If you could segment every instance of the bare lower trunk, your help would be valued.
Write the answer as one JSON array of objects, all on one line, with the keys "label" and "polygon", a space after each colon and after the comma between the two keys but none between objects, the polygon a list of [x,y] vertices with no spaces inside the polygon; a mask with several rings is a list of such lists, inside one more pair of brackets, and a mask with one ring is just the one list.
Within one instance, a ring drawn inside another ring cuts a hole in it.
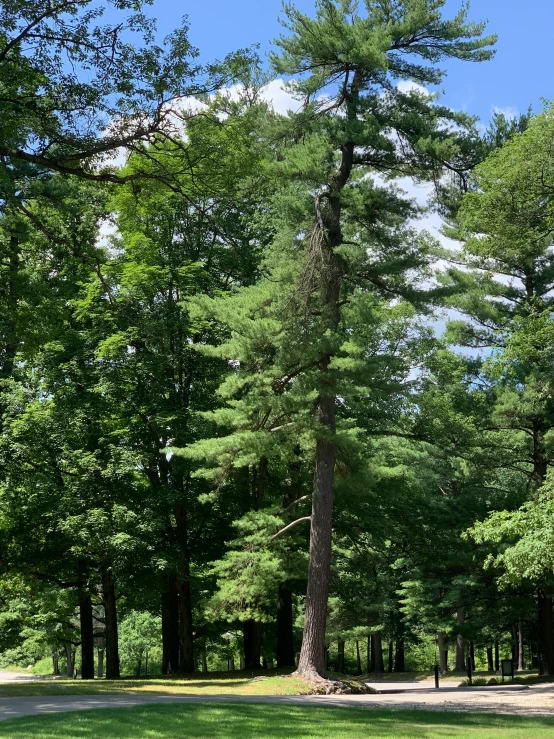
[{"label": "bare lower trunk", "polygon": [[193,673],[195,668],[191,586],[190,577],[190,552],[188,546],[188,515],[183,506],[178,505],[176,509],[177,533],[180,550],[180,557],[179,572],[177,578],[177,589],[179,597],[179,661],[178,672],[188,674]]},{"label": "bare lower trunk", "polygon": [[92,602],[90,593],[85,592],[81,592],[79,598],[80,624],[81,646],[81,678],[85,680],[94,679],[94,638],[93,615]]},{"label": "bare lower trunk", "polygon": [[494,668],[496,672],[498,672],[500,668],[499,644],[498,640],[496,640],[494,645],[495,651],[495,657]]},{"label": "bare lower trunk", "polygon": [[360,641],[356,640],[356,645],[357,667],[357,674],[360,675],[362,674],[362,669],[361,658],[359,642]]},{"label": "bare lower trunk", "polygon": [[518,671],[525,671],[524,643],[524,627],[523,620],[520,619],[518,623],[518,658],[517,667]]},{"label": "bare lower trunk", "polygon": [[538,638],[539,675],[554,675],[554,633],[552,591],[548,588],[541,588],[538,592]]},{"label": "bare lower trunk", "polygon": [[340,639],[338,641],[337,668],[338,673],[344,673],[345,667],[345,644],[344,640]]},{"label": "bare lower trunk", "polygon": [[293,614],[292,593],[286,586],[282,585],[278,589],[277,612],[277,642],[276,647],[277,667],[281,668],[286,667],[295,667],[295,661],[293,631]]},{"label": "bare lower trunk", "polygon": [[103,678],[104,674],[104,654],[105,650],[104,639],[101,647],[100,645],[97,650],[98,665],[97,666],[97,678]]},{"label": "bare lower trunk", "polygon": [[405,649],[403,639],[396,642],[395,656],[394,665],[394,672],[399,673],[405,672]]},{"label": "bare lower trunk", "polygon": [[[336,442],[321,438],[316,443],[316,464],[314,478],[307,593],[305,622],[302,645],[297,674],[307,678],[315,678],[325,675],[325,639],[331,558],[332,526],[332,518],[334,494],[334,472],[336,456]],[[320,397],[318,415],[321,424],[334,433],[335,426],[335,397]]]},{"label": "bare lower trunk", "polygon": [[440,670],[442,674],[446,674],[448,671],[448,663],[446,645],[446,637],[445,632],[437,632],[437,638],[439,657],[439,664]]},{"label": "bare lower trunk", "polygon": [[68,678],[73,678],[73,652],[71,644],[65,644],[66,662],[66,674]]},{"label": "bare lower trunk", "polygon": [[512,624],[511,633],[511,658],[514,665],[517,665],[518,645],[518,633],[517,624]]},{"label": "bare lower trunk", "polygon": [[470,643],[470,656],[472,672],[476,670],[475,655],[475,648],[473,640]]},{"label": "bare lower trunk", "polygon": [[[463,634],[459,633],[456,639],[456,671],[465,671],[466,667],[466,660],[465,656],[466,648],[466,643]],[[463,626],[465,619],[465,613],[463,608],[458,610],[456,618],[458,626]]]},{"label": "bare lower trunk", "polygon": [[60,674],[59,665],[59,655],[58,650],[54,650],[51,654],[52,658],[53,676],[57,676]]},{"label": "bare lower trunk", "polygon": [[162,603],[162,674],[166,675],[175,673],[178,669],[179,663],[179,606],[176,579],[173,574],[165,574],[163,580]]},{"label": "bare lower trunk", "polygon": [[245,669],[260,669],[261,664],[262,630],[262,623],[251,619],[243,623],[244,655],[244,659]]},{"label": "bare lower trunk", "polygon": [[488,671],[490,672],[494,672],[494,667],[493,648],[494,647],[490,646],[488,647],[487,648],[487,663]]},{"label": "bare lower trunk", "polygon": [[388,673],[392,673],[393,671],[393,653],[394,645],[392,640],[390,640],[388,646],[388,670],[387,668]]},{"label": "bare lower trunk", "polygon": [[207,657],[206,651],[205,647],[202,653],[201,659],[202,661],[202,670],[203,674],[208,672]]},{"label": "bare lower trunk", "polygon": [[118,645],[118,635],[117,612],[115,592],[114,584],[112,575],[110,571],[106,570],[102,576],[102,591],[105,619],[106,661],[106,679],[120,679],[120,667]]},{"label": "bare lower trunk", "polygon": [[372,635],[372,642],[374,657],[374,669],[375,673],[382,674],[385,672],[383,655],[382,634],[381,632],[377,632]]}]

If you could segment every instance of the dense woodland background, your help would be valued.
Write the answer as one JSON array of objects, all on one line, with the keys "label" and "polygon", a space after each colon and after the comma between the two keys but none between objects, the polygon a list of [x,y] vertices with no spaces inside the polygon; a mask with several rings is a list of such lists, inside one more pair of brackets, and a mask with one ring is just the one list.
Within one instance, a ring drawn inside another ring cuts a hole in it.
[{"label": "dense woodland background", "polygon": [[[188,42],[186,22],[160,47],[136,0],[1,0],[0,13],[0,666],[33,664],[39,673],[77,669],[83,678],[298,665],[302,674],[350,673],[463,668],[469,656],[483,669],[497,670],[499,657],[513,656],[518,666],[554,675],[553,563],[554,291],[554,114],[548,103],[542,112],[484,122],[445,108],[425,87],[442,81],[441,63],[450,58],[487,63],[496,41],[462,9],[453,20],[442,17],[443,0],[318,0],[310,18],[288,4],[269,70],[247,49],[206,68]],[[274,77],[285,78],[298,103],[286,116],[265,102],[264,89]],[[444,238],[439,242],[417,224],[430,211],[444,219]],[[103,26],[102,8],[113,6],[127,18],[119,25]],[[414,183],[425,186],[426,205],[410,196]]]}]

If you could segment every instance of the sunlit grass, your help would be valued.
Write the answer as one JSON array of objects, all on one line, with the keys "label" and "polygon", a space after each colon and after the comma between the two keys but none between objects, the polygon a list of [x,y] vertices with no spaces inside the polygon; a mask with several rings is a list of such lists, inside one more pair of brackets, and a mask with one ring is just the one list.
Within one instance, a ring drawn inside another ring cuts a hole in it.
[{"label": "sunlit grass", "polygon": [[437,712],[331,708],[237,704],[217,705],[195,704],[181,704],[95,711],[9,720],[0,724],[2,739],[95,739],[99,737],[123,739],[205,739],[217,737],[224,739],[308,739],[368,739],[478,739],[551,739],[554,735],[554,719]]}]

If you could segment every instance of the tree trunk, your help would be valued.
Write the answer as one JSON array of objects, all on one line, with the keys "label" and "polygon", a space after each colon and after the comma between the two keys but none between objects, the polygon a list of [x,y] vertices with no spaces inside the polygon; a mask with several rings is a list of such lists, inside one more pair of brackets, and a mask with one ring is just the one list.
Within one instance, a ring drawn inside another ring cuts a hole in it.
[{"label": "tree trunk", "polygon": [[54,676],[58,676],[60,674],[59,665],[59,653],[57,649],[52,651],[51,655],[52,659],[53,673]]},{"label": "tree trunk", "polygon": [[518,671],[525,671],[524,641],[524,626],[523,621],[521,618],[518,623],[518,668],[517,666]]},{"label": "tree trunk", "polygon": [[500,669],[499,643],[497,639],[494,644],[495,650],[495,670],[497,673]]},{"label": "tree trunk", "polygon": [[489,646],[488,648],[487,646],[487,663],[488,671],[490,672],[494,672],[493,646]]},{"label": "tree trunk", "polygon": [[367,658],[366,665],[367,673],[370,674],[375,671],[375,649],[373,643],[373,636],[368,634],[367,641]]},{"label": "tree trunk", "polygon": [[554,629],[552,605],[552,592],[550,588],[541,588],[538,592],[538,643],[539,675],[554,675]]},{"label": "tree trunk", "polygon": [[511,658],[515,668],[517,664],[518,652],[518,631],[517,624],[512,624],[511,631]]},{"label": "tree trunk", "polygon": [[194,653],[193,621],[192,616],[192,599],[190,577],[190,551],[188,547],[188,526],[187,513],[183,506],[178,505],[176,509],[177,533],[180,551],[179,573],[177,579],[177,589],[179,597],[179,663],[178,672],[188,674],[193,673],[195,668]]},{"label": "tree trunk", "polygon": [[163,579],[162,604],[162,674],[167,675],[175,673],[178,669],[179,665],[179,606],[176,579],[174,575],[169,573],[164,575]]},{"label": "tree trunk", "polygon": [[104,660],[105,644],[105,640],[102,640],[102,646],[98,646],[97,651],[98,662],[97,671],[97,678],[103,678],[104,674]]},{"label": "tree trunk", "polygon": [[392,673],[393,671],[393,647],[394,647],[392,639],[390,641],[389,639],[388,650],[388,673]]},{"label": "tree trunk", "polygon": [[142,665],[142,657],[139,657],[137,661],[137,677],[141,677]]},{"label": "tree trunk", "polygon": [[344,640],[339,638],[338,641],[337,669],[337,672],[344,673],[345,667],[345,644]]},{"label": "tree trunk", "polygon": [[383,674],[385,671],[383,654],[382,637],[382,633],[379,631],[372,635],[372,649],[373,655],[372,660],[374,663],[374,672],[378,674]]},{"label": "tree trunk", "polygon": [[[460,671],[464,672],[466,669],[466,656],[465,658],[466,645],[464,635],[459,633],[456,640],[456,671]],[[456,619],[459,626],[463,626],[465,619],[465,613],[463,608],[458,610]]]},{"label": "tree trunk", "polygon": [[118,645],[118,635],[117,612],[115,591],[112,573],[107,569],[102,575],[102,591],[105,619],[106,661],[106,679],[120,679],[120,667]]},{"label": "tree trunk", "polygon": [[94,679],[94,636],[93,615],[92,602],[90,593],[81,591],[79,598],[80,622],[81,648],[81,658],[82,662],[81,673],[81,679],[90,680]]},{"label": "tree trunk", "polygon": [[437,638],[438,648],[439,654],[440,670],[442,674],[446,674],[448,671],[448,663],[446,645],[446,637],[445,632],[441,631],[437,633]]},{"label": "tree trunk", "polygon": [[362,674],[362,669],[361,658],[359,642],[360,641],[356,640],[356,645],[357,667],[357,674],[360,675]]},{"label": "tree trunk", "polygon": [[201,658],[202,662],[202,673],[207,673],[208,671],[207,658],[206,649],[204,648],[202,652]]},{"label": "tree trunk", "polygon": [[475,641],[471,640],[470,645],[470,653],[471,667],[473,672],[475,672],[476,668],[475,657],[475,649],[474,642]]},{"label": "tree trunk", "polygon": [[73,652],[71,644],[65,644],[66,662],[66,674],[68,678],[73,678]]},{"label": "tree trunk", "polygon": [[150,652],[146,651],[145,656],[145,675],[147,678],[148,674],[148,665],[149,653]]},{"label": "tree trunk", "polygon": [[262,638],[262,623],[251,619],[243,623],[244,655],[245,669],[260,669]]},{"label": "tree trunk", "polygon": [[396,643],[395,655],[394,664],[394,673],[401,673],[405,672],[405,654],[404,641],[399,639]]},{"label": "tree trunk", "polygon": [[278,590],[277,609],[277,641],[276,646],[277,668],[295,667],[294,639],[293,638],[293,613],[292,592],[284,585],[280,585]]}]

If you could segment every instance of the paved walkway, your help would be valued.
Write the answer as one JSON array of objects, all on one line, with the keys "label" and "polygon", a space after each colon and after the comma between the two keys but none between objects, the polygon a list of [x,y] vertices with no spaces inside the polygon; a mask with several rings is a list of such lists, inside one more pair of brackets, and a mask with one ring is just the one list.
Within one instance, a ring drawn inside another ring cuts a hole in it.
[{"label": "paved walkway", "polygon": [[362,707],[367,709],[376,708],[419,709],[505,714],[527,716],[554,716],[554,683],[523,690],[515,690],[509,687],[492,690],[445,688],[437,691],[433,689],[421,690],[408,694],[332,696],[191,696],[163,695],[155,694],[76,696],[24,697],[0,698],[0,720],[32,715],[41,715],[71,711],[139,706],[156,704],[195,703],[235,703],[240,702],[285,705]]}]

